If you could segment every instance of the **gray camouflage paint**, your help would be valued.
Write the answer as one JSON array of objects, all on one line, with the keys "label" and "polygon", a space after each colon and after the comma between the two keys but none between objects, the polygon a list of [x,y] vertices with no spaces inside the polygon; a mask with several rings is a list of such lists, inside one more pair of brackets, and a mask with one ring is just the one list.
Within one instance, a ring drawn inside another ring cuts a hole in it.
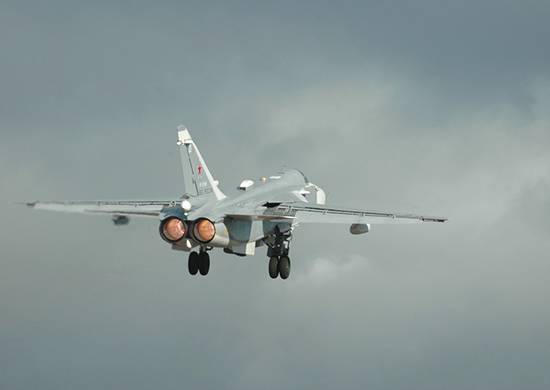
[{"label": "gray camouflage paint", "polygon": [[[550,51],[546,50],[550,26],[550,9],[547,1],[482,1],[198,2],[32,2],[0,1],[0,214],[0,387],[8,389],[188,388],[415,389],[548,389],[550,358],[549,166]],[[158,238],[156,222],[135,219],[126,227],[114,227],[108,218],[33,212],[11,202],[26,199],[126,198],[137,194],[160,199],[182,191],[173,125],[183,122],[191,127],[227,195],[243,178],[264,176],[285,165],[299,167],[329,194],[328,203],[386,210],[428,211],[450,217],[450,224],[378,227],[366,236],[351,237],[346,226],[302,226],[293,243],[293,276],[284,284],[267,279],[264,253],[241,259],[215,254],[209,278],[188,278],[185,254],[169,250]]]}]

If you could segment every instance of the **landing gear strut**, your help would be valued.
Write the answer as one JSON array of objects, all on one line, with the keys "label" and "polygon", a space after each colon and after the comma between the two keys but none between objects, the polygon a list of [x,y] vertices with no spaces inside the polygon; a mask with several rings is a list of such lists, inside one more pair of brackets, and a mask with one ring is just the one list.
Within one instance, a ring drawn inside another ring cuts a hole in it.
[{"label": "landing gear strut", "polygon": [[208,274],[210,266],[210,259],[209,255],[206,250],[200,249],[202,250],[198,253],[194,251],[190,253],[188,260],[188,270],[191,275],[195,275],[199,272],[200,274],[204,276]]},{"label": "landing gear strut", "polygon": [[282,233],[278,227],[275,229],[275,237],[270,241],[265,241],[269,248],[268,249],[268,255],[270,258],[268,268],[269,275],[273,280],[279,276],[283,279],[287,279],[289,277],[291,265],[290,260],[288,256],[291,237],[290,231]]}]

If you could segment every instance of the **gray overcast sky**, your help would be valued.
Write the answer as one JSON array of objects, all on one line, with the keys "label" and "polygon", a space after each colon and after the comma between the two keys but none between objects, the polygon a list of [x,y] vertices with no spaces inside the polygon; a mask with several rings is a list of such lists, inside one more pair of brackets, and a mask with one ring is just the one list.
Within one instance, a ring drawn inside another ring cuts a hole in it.
[{"label": "gray overcast sky", "polygon": [[[550,185],[550,3],[542,1],[413,1],[141,2],[1,1],[0,15],[0,389],[300,388],[305,389],[546,389],[550,387],[550,259],[549,195]],[[126,228],[116,228],[105,218],[32,212],[11,202],[31,199],[142,198],[180,195],[182,184],[174,130],[179,123],[187,124],[223,189],[233,189],[242,178],[270,174],[284,165],[301,168],[313,182],[325,187],[331,204],[449,216],[448,225],[378,226],[368,236],[350,237],[346,227],[304,226],[296,232],[292,248],[293,273],[287,282],[269,280],[265,252],[243,259],[215,253],[208,278],[188,277],[185,254],[172,252],[159,238],[155,221],[134,221]]]}]

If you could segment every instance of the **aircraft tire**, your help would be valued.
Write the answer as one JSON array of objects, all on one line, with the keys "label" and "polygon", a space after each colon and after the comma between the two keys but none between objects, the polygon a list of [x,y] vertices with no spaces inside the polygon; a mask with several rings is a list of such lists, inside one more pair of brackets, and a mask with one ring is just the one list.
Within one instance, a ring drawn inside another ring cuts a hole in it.
[{"label": "aircraft tire", "polygon": [[191,275],[196,275],[199,269],[199,254],[194,251],[189,254],[188,263],[188,270]]},{"label": "aircraft tire", "polygon": [[199,257],[198,266],[200,274],[204,276],[208,274],[210,266],[210,258],[208,253],[207,252],[203,252],[199,254]]},{"label": "aircraft tire", "polygon": [[290,260],[287,256],[283,256],[279,259],[278,266],[278,271],[281,278],[282,279],[286,279],[289,277],[290,273],[291,263],[290,265]]},{"label": "aircraft tire", "polygon": [[269,263],[268,269],[269,273],[269,276],[273,279],[277,278],[279,273],[278,268],[279,259],[275,256],[274,256],[270,258]]}]

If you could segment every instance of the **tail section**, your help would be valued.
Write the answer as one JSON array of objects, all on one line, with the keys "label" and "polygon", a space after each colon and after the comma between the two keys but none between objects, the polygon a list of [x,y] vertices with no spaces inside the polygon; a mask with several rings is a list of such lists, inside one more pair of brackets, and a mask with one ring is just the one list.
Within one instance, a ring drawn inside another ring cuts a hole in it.
[{"label": "tail section", "polygon": [[198,196],[213,193],[218,200],[222,199],[226,197],[218,186],[218,182],[215,181],[189,132],[185,126],[180,125],[178,128],[178,144],[180,151],[181,160],[184,177],[184,189],[187,194]]}]

